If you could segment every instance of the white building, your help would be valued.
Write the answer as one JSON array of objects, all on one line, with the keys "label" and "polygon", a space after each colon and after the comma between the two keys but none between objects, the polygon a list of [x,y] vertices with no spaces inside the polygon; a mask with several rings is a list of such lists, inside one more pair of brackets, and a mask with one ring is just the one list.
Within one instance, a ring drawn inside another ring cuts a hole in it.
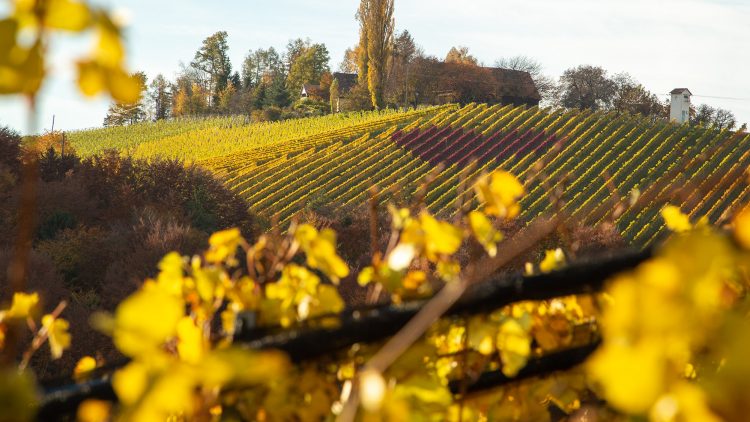
[{"label": "white building", "polygon": [[671,96],[670,109],[670,120],[680,124],[689,122],[690,116],[690,107],[691,103],[690,99],[693,94],[686,88],[676,88],[670,92]]}]

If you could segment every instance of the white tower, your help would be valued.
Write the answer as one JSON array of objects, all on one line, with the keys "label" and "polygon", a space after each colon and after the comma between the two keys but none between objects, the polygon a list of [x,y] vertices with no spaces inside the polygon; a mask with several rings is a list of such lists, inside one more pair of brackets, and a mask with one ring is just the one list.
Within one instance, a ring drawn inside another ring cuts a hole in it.
[{"label": "white tower", "polygon": [[689,122],[690,114],[690,100],[692,93],[686,88],[676,88],[670,92],[671,96],[670,109],[670,121],[674,121],[680,124]]}]

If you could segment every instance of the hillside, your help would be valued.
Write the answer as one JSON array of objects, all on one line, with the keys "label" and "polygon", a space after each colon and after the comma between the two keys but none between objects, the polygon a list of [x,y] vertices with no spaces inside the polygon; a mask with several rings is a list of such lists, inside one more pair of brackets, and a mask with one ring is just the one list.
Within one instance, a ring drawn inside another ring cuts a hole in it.
[{"label": "hillside", "polygon": [[[111,146],[138,157],[169,156],[195,161],[215,172],[233,190],[247,200],[252,211],[268,218],[277,213],[284,223],[309,203],[322,203],[356,207],[365,201],[372,184],[383,190],[382,200],[409,198],[435,168],[441,168],[424,199],[432,212],[447,217],[453,214],[461,177],[473,178],[490,169],[503,168],[525,179],[534,178],[523,201],[521,218],[529,221],[559,205],[563,212],[588,225],[611,219],[625,238],[634,244],[647,244],[664,229],[658,211],[663,202],[648,204],[652,199],[670,194],[669,200],[695,219],[706,215],[711,222],[721,222],[748,193],[748,185],[741,175],[750,163],[750,135],[657,121],[638,116],[586,111],[550,111],[545,109],[471,104],[461,108],[452,105],[407,112],[358,113],[268,124],[252,125],[236,118],[145,124],[127,134],[126,129],[110,129],[77,133],[70,137],[76,150],[89,154]],[[635,198],[642,193],[640,204],[612,218],[613,198]],[[562,203],[552,204],[549,194],[559,182],[564,192]]]}]

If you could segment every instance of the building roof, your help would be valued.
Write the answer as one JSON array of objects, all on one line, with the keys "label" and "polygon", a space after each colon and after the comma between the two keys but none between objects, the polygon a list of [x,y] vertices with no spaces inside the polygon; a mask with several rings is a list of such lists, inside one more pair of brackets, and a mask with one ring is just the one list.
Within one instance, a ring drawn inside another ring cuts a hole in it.
[{"label": "building roof", "polygon": [[688,88],[675,88],[669,93],[672,94],[681,94],[685,92],[686,91],[691,95],[693,95]]},{"label": "building roof", "polygon": [[498,84],[499,95],[506,97],[514,97],[532,99],[538,101],[542,99],[533,80],[529,72],[523,71],[500,68],[489,68],[492,72]]},{"label": "building roof", "polygon": [[302,95],[304,96],[322,98],[323,96],[323,92],[320,86],[321,85],[309,84],[303,84],[302,91]]},{"label": "building roof", "polygon": [[358,80],[358,75],[355,73],[333,72],[333,79],[337,80],[339,85],[339,93],[344,94],[348,92],[357,84]]}]

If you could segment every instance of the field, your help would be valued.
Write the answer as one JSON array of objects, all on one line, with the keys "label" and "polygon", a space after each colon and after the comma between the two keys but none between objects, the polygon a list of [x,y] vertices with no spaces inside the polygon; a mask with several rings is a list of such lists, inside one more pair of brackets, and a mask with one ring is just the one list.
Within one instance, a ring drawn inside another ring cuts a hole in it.
[{"label": "field", "polygon": [[[167,157],[196,162],[211,170],[247,201],[251,210],[268,219],[277,214],[283,224],[309,204],[331,204],[355,208],[367,199],[370,186],[378,186],[381,200],[408,200],[430,176],[434,177],[424,198],[429,209],[441,217],[450,217],[454,212],[460,181],[493,169],[505,169],[524,179],[534,178],[521,205],[525,222],[554,209],[588,225],[611,219],[626,240],[636,245],[648,244],[663,232],[663,222],[659,215],[659,205],[648,202],[671,193],[670,202],[695,219],[705,216],[713,223],[720,222],[748,196],[748,187],[741,176],[750,163],[750,136],[743,133],[674,124],[633,115],[586,111],[564,111],[496,105],[470,104],[463,107],[448,105],[404,112],[393,111],[346,114],[275,123],[250,124],[243,118],[222,118],[142,124],[134,127],[75,132],[69,136],[76,151],[86,156],[112,147],[139,158]],[[614,198],[637,199],[640,193],[646,206],[633,207],[613,215]],[[564,192],[562,201],[551,201],[549,195],[558,184]]]}]

